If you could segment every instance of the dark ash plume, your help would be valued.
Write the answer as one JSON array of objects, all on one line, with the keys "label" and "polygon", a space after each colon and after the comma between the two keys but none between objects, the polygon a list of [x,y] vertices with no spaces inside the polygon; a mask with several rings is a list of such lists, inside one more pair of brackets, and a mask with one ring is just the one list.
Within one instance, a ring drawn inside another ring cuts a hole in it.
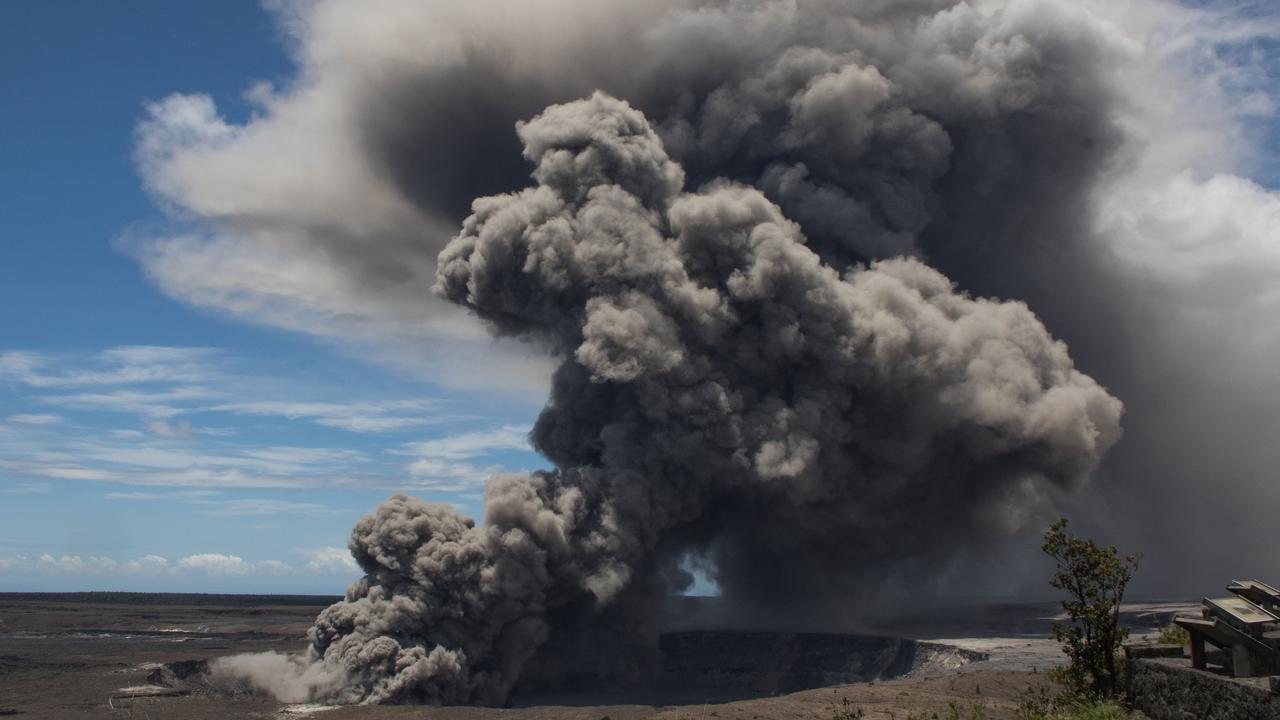
[{"label": "dark ash plume", "polygon": [[[639,110],[599,92],[588,99],[551,107],[517,128],[537,186],[480,200],[439,259],[437,292],[477,313],[501,333],[528,336],[551,348],[559,362],[549,401],[532,432],[533,444],[558,468],[552,472],[493,478],[488,486],[482,527],[444,507],[397,496],[357,524],[350,547],[367,575],[348,590],[347,600],[324,611],[311,634],[314,658],[349,673],[362,701],[502,702],[541,647],[565,648],[578,636],[601,638],[627,632],[618,616],[644,610],[656,594],[680,589],[679,560],[691,553],[709,558],[725,595],[778,606],[845,596],[902,562],[942,560],[957,539],[1015,528],[1045,487],[1071,487],[1083,479],[1118,438],[1121,403],[1082,373],[1023,303],[970,298],[938,272],[913,259],[885,260],[839,272],[808,247],[800,228],[757,189],[723,180],[686,194],[683,172]],[[595,670],[616,678],[643,666],[634,650],[646,646],[642,625],[629,654]]]},{"label": "dark ash plume", "polygon": [[[471,308],[499,333],[551,348],[560,364],[534,440],[558,471],[497,481],[483,527],[469,527],[453,513],[398,499],[368,521],[354,543],[369,576],[317,626],[316,648],[339,667],[298,670],[290,688],[354,673],[346,699],[498,701],[518,678],[570,676],[572,657],[618,678],[643,670],[654,599],[680,586],[688,557],[714,569],[726,594],[794,615],[862,597],[897,579],[917,589],[1007,593],[1042,587],[1042,569],[1019,573],[1021,556],[980,540],[1037,523],[1043,505],[1068,511],[1089,533],[1147,553],[1136,591],[1166,596],[1278,570],[1274,554],[1256,540],[1280,499],[1277,376],[1280,255],[1273,240],[1280,194],[1235,175],[1259,146],[1243,141],[1219,79],[1246,89],[1277,15],[1252,8],[1242,20],[1161,0],[619,0],[508,2],[279,2],[299,40],[297,83],[255,94],[262,107],[243,126],[224,121],[206,96],[176,96],[156,105],[140,130],[139,159],[149,188],[167,204],[205,221],[195,235],[155,239],[138,253],[166,292],[275,325],[347,340],[384,340],[434,379],[488,387],[523,377],[455,302]],[[1063,494],[1115,439],[1115,404],[1076,373],[1028,309],[1069,346],[1076,365],[1125,401],[1126,439],[1108,454],[1089,493]],[[1248,50],[1249,67],[1212,66],[1224,42]],[[602,90],[648,118],[604,98],[558,107],[512,134],[514,123]],[[1168,48],[1203,49],[1191,71]],[[537,168],[537,189],[528,184],[520,139]]]}]

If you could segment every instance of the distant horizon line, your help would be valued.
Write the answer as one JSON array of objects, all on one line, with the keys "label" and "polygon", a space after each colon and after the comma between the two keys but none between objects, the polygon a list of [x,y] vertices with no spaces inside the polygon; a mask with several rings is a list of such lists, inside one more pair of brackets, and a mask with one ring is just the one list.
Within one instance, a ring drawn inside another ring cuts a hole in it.
[{"label": "distant horizon line", "polygon": [[[234,599],[261,598],[278,600],[293,599],[332,602],[343,599],[343,594],[200,592],[89,590],[73,591],[0,591],[0,600],[29,600],[36,599],[57,601],[61,598],[82,599],[87,596],[108,596],[116,601],[128,598],[193,598],[209,600],[220,598]],[[925,597],[934,603],[991,603],[1034,604],[1059,602],[1061,597],[1032,597],[1013,595],[941,595]],[[1141,605],[1195,602],[1198,598],[1186,597],[1144,597],[1127,600],[1121,605]],[[721,598],[723,595],[670,595],[669,599],[687,598],[696,600]]]}]

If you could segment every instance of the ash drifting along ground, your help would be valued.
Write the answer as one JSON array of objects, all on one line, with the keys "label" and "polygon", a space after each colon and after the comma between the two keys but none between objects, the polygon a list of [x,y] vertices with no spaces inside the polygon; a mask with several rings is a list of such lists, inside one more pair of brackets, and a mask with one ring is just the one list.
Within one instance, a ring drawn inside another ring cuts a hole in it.
[{"label": "ash drifting along ground", "polygon": [[[585,667],[616,681],[643,674],[653,654],[652,615],[658,599],[686,585],[689,557],[708,565],[728,598],[777,610],[820,613],[908,570],[914,577],[1045,517],[1058,491],[1080,485],[1119,437],[1120,400],[1082,373],[1023,301],[1028,302],[1127,406],[1139,439],[1119,447],[1114,465],[1145,481],[1158,468],[1162,491],[1178,493],[1198,482],[1175,459],[1193,450],[1216,457],[1241,478],[1267,454],[1226,452],[1212,418],[1257,404],[1258,370],[1241,371],[1238,382],[1202,383],[1204,366],[1245,367],[1215,313],[1255,319],[1267,306],[1215,293],[1206,315],[1186,312],[1207,287],[1176,272],[1156,278],[1126,262],[1115,235],[1155,210],[1136,189],[1155,164],[1134,131],[1154,128],[1138,86],[1150,56],[1132,41],[1167,4],[1140,3],[1123,19],[1087,4],[1042,0],[990,3],[920,2],[557,3],[490,11],[449,3],[365,13],[358,3],[328,2],[282,9],[305,46],[306,82],[266,99],[266,118],[239,129],[217,119],[206,99],[179,96],[157,105],[141,133],[140,160],[154,192],[218,221],[211,237],[145,243],[138,252],[161,285],[184,297],[319,333],[346,334],[316,317],[355,318],[398,338],[428,327],[420,342],[428,358],[481,357],[428,289],[481,317],[497,334],[527,339],[555,359],[550,399],[531,436],[555,470],[491,480],[483,525],[408,498],[394,498],[356,526],[351,546],[367,575],[317,621],[311,658],[287,665],[331,680],[302,683],[321,699],[500,703],[520,680],[552,683]],[[235,273],[268,254],[323,271],[327,295],[300,286],[292,297],[261,273]],[[306,185],[274,170],[237,185],[262,167],[260,149],[286,168],[308,159]],[[1272,200],[1239,192],[1231,209],[1262,213]],[[190,261],[222,257],[207,285],[190,272]],[[1217,265],[1218,276],[1256,283],[1257,274],[1231,263]],[[1169,402],[1213,407],[1169,423]],[[1141,354],[1156,351],[1168,359],[1162,374],[1145,372]],[[391,28],[422,26],[431,32],[407,42]],[[300,137],[336,140],[320,158]],[[1172,342],[1194,328],[1203,346]],[[1188,23],[1204,16],[1178,8],[1173,17]],[[1271,347],[1275,337],[1260,333],[1249,347]],[[1203,107],[1189,123],[1221,120]],[[271,181],[278,192],[253,193],[258,181]],[[530,162],[536,186],[520,191]]]}]

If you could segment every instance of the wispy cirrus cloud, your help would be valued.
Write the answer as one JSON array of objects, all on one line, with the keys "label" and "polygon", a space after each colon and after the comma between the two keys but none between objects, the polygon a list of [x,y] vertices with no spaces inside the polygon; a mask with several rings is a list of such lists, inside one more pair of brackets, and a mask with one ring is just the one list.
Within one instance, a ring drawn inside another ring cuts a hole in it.
[{"label": "wispy cirrus cloud", "polygon": [[[376,433],[419,427],[452,419],[439,413],[439,401],[429,398],[341,401],[240,397],[246,378],[233,372],[227,356],[216,349],[150,346],[126,346],[107,349],[86,358],[15,350],[0,353],[0,379],[41,391],[34,399],[42,403],[70,409],[136,414],[145,418],[148,431],[164,437],[185,437],[208,430],[192,427],[188,421],[166,421],[184,413],[222,413],[300,420],[357,433]],[[51,414],[22,414],[9,417],[9,422],[48,424],[62,419]],[[258,385],[278,385],[269,380]]]},{"label": "wispy cirrus cloud", "polygon": [[319,503],[268,498],[221,498],[222,492],[213,490],[183,490],[163,492],[127,492],[115,491],[104,494],[104,499],[109,501],[138,502],[158,502],[199,506],[201,514],[213,517],[278,515],[284,514],[316,516],[341,514],[348,511]]},{"label": "wispy cirrus cloud", "polygon": [[214,398],[219,394],[208,388],[197,386],[183,386],[159,391],[117,390],[106,392],[89,392],[43,395],[38,398],[39,402],[73,409],[133,414],[151,418],[167,418],[199,409],[196,403]]},{"label": "wispy cirrus cloud", "polygon": [[421,426],[445,421],[444,417],[433,417],[420,414],[426,411],[438,408],[440,402],[430,399],[414,399],[377,402],[351,402],[345,403],[323,402],[264,401],[229,403],[213,406],[210,410],[233,413],[307,420],[320,425],[361,433],[373,433]]},{"label": "wispy cirrus cloud", "polygon": [[158,419],[150,421],[146,425],[147,429],[152,433],[161,437],[182,438],[184,439],[189,438],[193,435],[193,430],[191,424],[185,421],[170,423],[162,419]]},{"label": "wispy cirrus cloud", "polygon": [[65,465],[57,464],[43,465],[35,463],[21,463],[0,461],[0,467],[18,473],[63,480],[109,481],[118,479],[119,475],[107,470],[96,468],[89,468],[76,465]]},{"label": "wispy cirrus cloud", "polygon": [[219,351],[209,348],[146,346],[120,346],[103,350],[79,365],[69,363],[65,357],[27,351],[9,351],[0,353],[0,379],[40,388],[136,384],[153,382],[186,383],[208,382],[220,374],[214,363]]},{"label": "wispy cirrus cloud", "polygon": [[[57,480],[115,483],[150,487],[238,489],[261,488],[365,488],[473,493],[490,474],[509,470],[511,452],[531,453],[525,436],[527,425],[505,425],[479,430],[444,397],[351,398],[356,390],[347,385],[247,373],[239,360],[214,349],[127,346],[79,356],[12,351],[0,353],[0,398],[7,388],[16,409],[0,427],[0,472],[33,484]],[[226,514],[323,513],[322,507],[244,504],[220,509]],[[407,444],[401,437],[410,429],[438,435]],[[38,412],[42,406],[57,406],[61,413]],[[323,443],[287,441],[323,438]]]},{"label": "wispy cirrus cloud", "polygon": [[7,417],[6,422],[15,423],[26,425],[41,426],[53,425],[65,421],[62,416],[51,414],[15,414]]},{"label": "wispy cirrus cloud", "polygon": [[198,436],[187,438],[159,438],[135,431],[87,431],[55,435],[11,433],[0,435],[0,473],[30,482],[69,480],[122,483],[130,485],[223,488],[375,487],[387,483],[392,476],[386,461],[375,462],[362,450],[340,447],[307,447],[284,445],[263,445]]},{"label": "wispy cirrus cloud", "polygon": [[[386,493],[407,491],[474,509],[480,487],[490,474],[537,462],[523,437],[537,408],[514,406],[503,397],[497,427],[483,400],[460,407],[447,391],[410,381],[313,366],[295,374],[288,357],[242,358],[227,351],[146,346],[81,353],[0,352],[0,499],[0,586],[36,589],[155,589],[219,591],[335,592],[361,572],[341,542],[357,515]],[[105,502],[112,520],[138,527],[137,537],[151,537],[164,544],[120,551],[115,543],[78,543],[58,529],[65,520],[52,509],[65,499],[83,500]],[[185,522],[202,527],[190,537],[171,531]],[[238,536],[219,539],[219,533],[253,533],[254,544]]]},{"label": "wispy cirrus cloud", "polygon": [[424,457],[452,460],[468,459],[496,450],[529,450],[528,427],[514,425],[508,425],[500,427],[448,436],[420,442],[406,444],[408,450]]},{"label": "wispy cirrus cloud", "polygon": [[119,559],[101,555],[59,554],[43,553],[33,558],[25,556],[0,557],[0,574],[13,573],[76,576],[139,575],[161,576],[197,575],[217,577],[240,576],[259,576],[263,577],[297,575],[334,576],[351,576],[359,574],[359,568],[345,548],[324,547],[311,549],[300,549],[292,552],[302,560],[294,563],[276,559],[250,560],[236,554],[220,552],[203,552],[184,555],[172,561],[161,554],[151,553],[130,559]]},{"label": "wispy cirrus cloud", "polygon": [[0,485],[0,492],[11,494],[44,494],[52,491],[52,484],[45,482],[19,482],[7,487]]},{"label": "wispy cirrus cloud", "polygon": [[104,495],[104,499],[111,501],[123,500],[128,501],[150,501],[154,500],[173,501],[199,500],[219,495],[221,491],[211,490],[186,490],[184,491],[156,492],[110,492]]},{"label": "wispy cirrus cloud", "polygon": [[407,472],[423,486],[443,490],[459,491],[479,487],[490,476],[508,469],[497,463],[480,464],[472,461],[499,451],[530,451],[527,428],[511,425],[406,444],[398,453],[415,457],[406,467]]},{"label": "wispy cirrus cloud", "polygon": [[344,448],[316,447],[271,446],[263,448],[245,450],[244,455],[249,458],[281,468],[296,468],[301,469],[322,464],[347,463],[366,459],[366,455],[360,451]]},{"label": "wispy cirrus cloud", "polygon": [[244,498],[205,503],[214,506],[203,512],[207,515],[217,517],[289,514],[314,516],[340,514],[346,511],[317,503],[268,499]]},{"label": "wispy cirrus cloud", "polygon": [[159,447],[147,445],[121,446],[87,442],[76,447],[78,458],[107,463],[117,466],[159,470],[172,470],[234,468],[266,475],[305,474],[320,472],[339,463],[350,465],[364,459],[364,453],[347,448],[283,447],[244,448],[224,453],[212,453],[186,447]]},{"label": "wispy cirrus cloud", "polygon": [[287,489],[293,488],[350,487],[386,487],[394,484],[387,478],[378,476],[323,473],[318,469],[313,472],[299,475],[250,472],[235,468],[195,467],[167,470],[129,466],[92,467],[73,463],[49,463],[0,460],[0,469],[17,476],[65,480],[104,482],[143,486],[172,487],[260,489],[268,488]]}]

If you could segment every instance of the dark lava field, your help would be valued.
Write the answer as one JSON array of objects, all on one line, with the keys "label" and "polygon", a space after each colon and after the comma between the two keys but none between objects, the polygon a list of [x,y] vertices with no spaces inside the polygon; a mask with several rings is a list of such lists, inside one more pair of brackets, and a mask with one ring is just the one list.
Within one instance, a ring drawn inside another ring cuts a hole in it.
[{"label": "dark lava field", "polygon": [[[655,686],[622,691],[582,688],[560,693],[517,693],[510,708],[289,705],[262,695],[226,692],[199,682],[201,662],[233,653],[304,650],[305,633],[318,611],[338,598],[308,596],[156,595],[129,593],[25,594],[0,592],[0,717],[153,719],[319,717],[328,720],[349,718],[542,719],[739,718],[757,720],[792,718],[833,718],[848,703],[864,710],[867,718],[903,718],[909,712],[946,712],[951,702],[984,707],[987,718],[1011,718],[1024,691],[1043,682],[1042,670],[1056,661],[1056,649],[1043,637],[1051,606],[1000,606],[955,613],[958,622],[940,626],[904,620],[923,632],[901,634],[930,642],[852,634],[705,629],[716,620],[715,604],[707,604],[661,640],[665,666]],[[1157,623],[1173,606],[1155,605],[1130,609],[1131,624]]]}]

